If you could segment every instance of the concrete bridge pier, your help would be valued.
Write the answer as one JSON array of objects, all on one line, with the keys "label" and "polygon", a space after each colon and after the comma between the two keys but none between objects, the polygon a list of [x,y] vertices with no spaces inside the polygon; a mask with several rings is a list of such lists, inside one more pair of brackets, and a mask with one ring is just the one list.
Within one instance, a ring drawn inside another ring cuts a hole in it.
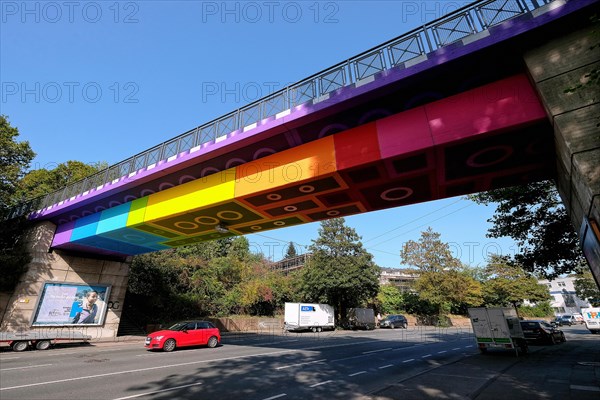
[{"label": "concrete bridge pier", "polygon": [[597,84],[585,85],[571,92],[567,90],[590,80],[585,76],[595,69],[600,68],[600,24],[596,23],[588,27],[554,39],[526,53],[524,59],[553,127],[557,157],[557,184],[560,195],[567,209],[574,227],[580,234],[580,239],[585,240],[583,249],[597,283],[600,287],[600,233],[598,229],[600,221],[600,89]]},{"label": "concrete bridge pier", "polygon": [[49,252],[56,226],[52,223],[45,221],[34,227],[29,234],[29,238],[32,260],[27,266],[27,272],[22,275],[13,293],[0,293],[0,331],[45,330],[60,329],[64,331],[65,325],[59,326],[30,327],[45,282],[82,284],[89,285],[99,284],[111,286],[109,296],[105,301],[108,308],[104,322],[101,326],[75,326],[67,328],[92,336],[92,340],[107,340],[116,338],[126,291],[131,257],[124,261],[108,260],[69,255],[59,250]]}]

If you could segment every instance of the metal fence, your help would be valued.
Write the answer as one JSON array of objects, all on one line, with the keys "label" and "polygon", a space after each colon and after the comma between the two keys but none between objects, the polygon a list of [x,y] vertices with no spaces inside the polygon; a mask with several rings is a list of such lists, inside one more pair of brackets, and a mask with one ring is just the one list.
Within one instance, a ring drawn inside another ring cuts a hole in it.
[{"label": "metal fence", "polygon": [[15,207],[9,214],[10,219],[36,210],[45,208],[115,181],[203,144],[214,141],[218,138],[253,125],[265,119],[297,106],[326,96],[339,89],[370,78],[375,75],[489,28],[509,19],[534,10],[555,0],[480,0],[438,19],[320,72],[221,117],[186,132],[176,137],[52,193],[23,203]]}]

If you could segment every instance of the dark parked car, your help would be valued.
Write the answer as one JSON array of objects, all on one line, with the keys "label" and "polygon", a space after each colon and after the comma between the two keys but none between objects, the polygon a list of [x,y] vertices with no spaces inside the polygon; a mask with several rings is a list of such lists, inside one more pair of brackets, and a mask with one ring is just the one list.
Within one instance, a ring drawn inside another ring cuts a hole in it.
[{"label": "dark parked car", "polygon": [[183,321],[175,324],[167,329],[151,333],[146,337],[145,346],[148,350],[156,350],[161,349],[167,352],[175,350],[174,348],[204,345],[214,349],[221,341],[220,331],[210,321]]},{"label": "dark parked car", "polygon": [[408,327],[408,323],[406,317],[402,315],[388,315],[387,317],[380,321],[380,327],[382,328],[386,328],[388,327],[393,329],[397,327],[400,327],[405,329]]},{"label": "dark parked car", "polygon": [[520,322],[526,341],[554,344],[558,342],[565,342],[566,340],[564,333],[558,328],[544,321],[534,320],[525,320]]},{"label": "dark parked car", "polygon": [[570,326],[574,324],[576,322],[574,317],[571,315],[563,315],[558,317],[557,317],[555,321],[558,326],[564,326],[562,325]]}]

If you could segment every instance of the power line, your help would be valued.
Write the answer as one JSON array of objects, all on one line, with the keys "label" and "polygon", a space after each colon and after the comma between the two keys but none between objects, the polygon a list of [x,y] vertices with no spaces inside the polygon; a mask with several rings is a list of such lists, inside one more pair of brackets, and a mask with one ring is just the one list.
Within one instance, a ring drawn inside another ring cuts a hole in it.
[{"label": "power line", "polygon": [[413,231],[421,228],[428,225],[432,222],[434,222],[451,215],[456,213],[462,210],[472,206],[473,204],[471,203],[452,212],[430,221],[428,223],[424,224],[423,224],[412,229],[404,232],[398,235],[392,237],[377,244],[373,245],[373,247],[375,247],[388,242],[396,238],[404,235]]},{"label": "power line", "polygon": [[364,243],[366,243],[392,232],[406,226],[411,224],[419,220],[435,213],[451,206],[463,200],[462,198],[450,204],[444,206],[438,209],[421,216],[411,221],[401,225],[397,227],[383,233],[368,240],[364,241]]}]

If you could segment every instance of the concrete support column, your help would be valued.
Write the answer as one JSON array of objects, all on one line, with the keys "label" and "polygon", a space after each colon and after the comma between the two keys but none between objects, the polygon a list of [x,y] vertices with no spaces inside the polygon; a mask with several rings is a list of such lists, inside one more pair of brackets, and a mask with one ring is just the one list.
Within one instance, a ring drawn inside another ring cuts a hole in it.
[{"label": "concrete support column", "polygon": [[[595,24],[558,38],[551,39],[545,44],[524,54],[524,58],[532,78],[553,125],[557,158],[557,175],[559,193],[568,211],[576,231],[580,231],[585,218],[600,224],[600,88],[596,85],[584,86],[572,92],[564,92],[568,89],[587,82],[586,76],[591,71],[600,67],[600,25]],[[600,264],[590,263],[596,282],[600,284]],[[599,254],[600,249],[596,248],[594,253]]]},{"label": "concrete support column", "polygon": [[[109,298],[105,300],[109,306],[103,326],[77,327],[77,330],[92,336],[92,340],[106,340],[116,338],[127,286],[130,261],[122,262],[68,255],[60,251],[48,252],[55,232],[55,225],[50,222],[42,222],[30,231],[28,239],[30,245],[32,260],[27,267],[27,271],[20,279],[13,293],[0,293],[0,331],[10,331],[37,330],[31,327],[33,314],[45,282],[62,282],[88,284],[104,284],[111,285]],[[38,328],[48,330],[48,327]]]}]

